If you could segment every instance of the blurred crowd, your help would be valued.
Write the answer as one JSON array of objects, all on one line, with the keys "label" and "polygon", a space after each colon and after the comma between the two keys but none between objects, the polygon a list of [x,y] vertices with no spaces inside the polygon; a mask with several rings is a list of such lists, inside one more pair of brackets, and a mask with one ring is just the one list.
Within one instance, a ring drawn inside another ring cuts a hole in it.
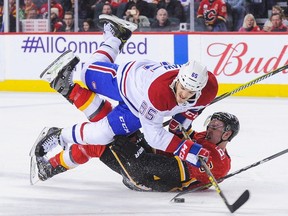
[{"label": "blurred crowd", "polygon": [[[162,31],[166,32],[175,31],[190,31],[190,22],[194,21],[193,31],[211,31],[215,32],[228,31],[234,31],[249,32],[254,31],[277,32],[283,32],[287,31],[288,21],[287,22],[288,12],[287,1],[271,0],[168,0],[78,0],[78,5],[75,5],[75,0],[51,0],[50,9],[50,13],[49,10],[47,0],[19,0],[19,11],[16,10],[16,0],[8,0],[9,22],[9,32],[13,32],[17,31],[16,24],[19,19],[20,31],[25,31],[25,21],[30,20],[34,22],[41,20],[48,20],[50,17],[48,31],[53,32],[96,32],[101,30],[98,20],[99,14],[112,14],[120,18],[136,23],[139,26],[138,31]],[[6,20],[3,17],[4,11],[3,0],[0,0],[0,28],[3,33]],[[191,8],[195,10],[190,14]],[[189,6],[192,1],[193,7]]]}]

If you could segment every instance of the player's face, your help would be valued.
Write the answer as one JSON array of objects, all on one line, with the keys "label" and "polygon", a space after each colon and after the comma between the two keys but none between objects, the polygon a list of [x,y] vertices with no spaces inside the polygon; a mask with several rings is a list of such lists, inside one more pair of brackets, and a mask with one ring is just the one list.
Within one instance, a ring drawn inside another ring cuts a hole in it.
[{"label": "player's face", "polygon": [[207,126],[207,128],[206,139],[212,143],[216,144],[220,142],[223,138],[222,137],[224,134],[224,130],[225,126],[223,122],[216,119],[214,119],[210,121],[210,122]]},{"label": "player's face", "polygon": [[181,83],[178,81],[176,84],[176,91],[175,95],[177,103],[180,104],[185,102],[190,98],[195,95],[195,92],[189,90],[183,87]]}]

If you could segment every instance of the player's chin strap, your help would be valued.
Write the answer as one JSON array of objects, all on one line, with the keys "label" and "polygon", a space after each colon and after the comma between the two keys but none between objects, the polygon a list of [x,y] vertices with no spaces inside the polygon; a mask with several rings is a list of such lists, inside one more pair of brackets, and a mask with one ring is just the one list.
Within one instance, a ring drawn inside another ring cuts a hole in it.
[{"label": "player's chin strap", "polygon": [[[220,196],[232,214],[234,212],[244,204],[249,198],[250,194],[248,190],[245,190],[239,198],[231,205],[228,202],[222,191],[219,186],[217,182],[217,181],[204,160],[203,159],[202,157],[199,157],[199,159],[201,163],[201,165],[205,171],[211,183],[215,188],[217,192]],[[191,140],[190,136],[188,135],[182,126],[183,125],[179,125],[180,129],[182,132],[185,139],[187,139]]]}]

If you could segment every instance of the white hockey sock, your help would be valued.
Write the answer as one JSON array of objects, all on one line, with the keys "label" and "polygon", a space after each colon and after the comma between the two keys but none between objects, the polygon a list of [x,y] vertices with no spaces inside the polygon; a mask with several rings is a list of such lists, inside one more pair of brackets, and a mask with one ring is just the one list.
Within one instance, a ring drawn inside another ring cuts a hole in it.
[{"label": "white hockey sock", "polygon": [[115,135],[111,128],[107,119],[107,116],[99,121],[94,123],[88,122],[83,123],[74,125],[74,126],[66,128],[63,128],[61,132],[61,136],[64,142],[69,143],[85,144],[100,145],[104,145],[108,144],[112,142]]}]

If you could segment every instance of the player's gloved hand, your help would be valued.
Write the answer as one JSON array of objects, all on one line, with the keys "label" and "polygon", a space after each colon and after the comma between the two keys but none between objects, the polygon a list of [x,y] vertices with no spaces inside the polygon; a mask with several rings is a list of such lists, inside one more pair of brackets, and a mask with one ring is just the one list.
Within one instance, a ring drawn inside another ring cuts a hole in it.
[{"label": "player's gloved hand", "polygon": [[181,123],[180,123],[175,119],[172,118],[169,123],[169,131],[172,132],[172,133],[177,135],[178,134],[182,134],[180,128]]},{"label": "player's gloved hand", "polygon": [[128,138],[124,136],[116,136],[114,137],[114,141],[112,144],[111,149],[121,156],[125,159],[127,160],[136,159],[140,158],[144,152],[144,148],[134,143],[130,142]]},{"label": "player's gloved hand", "polygon": [[[180,113],[173,116],[169,123],[169,131],[177,136],[182,139],[183,137],[182,131],[183,129],[184,128],[186,132],[187,130],[187,135],[189,135],[193,132],[192,127],[192,117],[193,119],[197,117],[198,113],[195,113],[189,112],[188,111],[184,113]],[[190,137],[192,138],[191,135]]]},{"label": "player's gloved hand", "polygon": [[204,148],[200,144],[196,143],[191,140],[183,140],[179,145],[177,149],[173,154],[179,156],[180,159],[188,162],[193,165],[197,167],[200,167],[201,165],[199,158],[200,157],[206,162],[208,161],[210,153],[211,152]]}]

